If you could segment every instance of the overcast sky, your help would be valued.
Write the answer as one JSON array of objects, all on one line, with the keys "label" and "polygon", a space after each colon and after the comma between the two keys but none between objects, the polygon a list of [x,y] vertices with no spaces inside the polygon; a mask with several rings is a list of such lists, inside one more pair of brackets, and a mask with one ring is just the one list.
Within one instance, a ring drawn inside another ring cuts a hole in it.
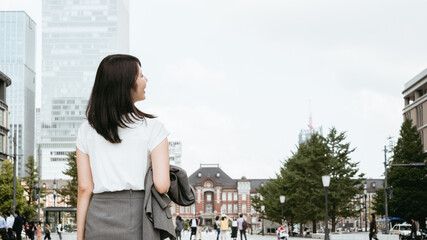
[{"label": "overcast sky", "polygon": [[[333,125],[340,131],[347,131],[347,140],[357,149],[352,155],[353,161],[360,162],[360,171],[373,178],[382,177],[384,156],[383,149],[389,135],[397,139],[401,122],[403,103],[402,92],[404,84],[427,67],[426,1],[385,1],[265,0],[221,0],[211,1],[189,0],[142,1],[130,0],[130,53],[141,59],[143,73],[148,77],[147,100],[143,103],[144,111],[158,115],[171,133],[170,139],[183,141],[183,166],[191,174],[203,163],[219,163],[222,169],[232,177],[265,178],[274,177],[281,165],[281,161],[295,151],[300,129],[308,129],[310,100],[314,127],[323,126],[325,134]],[[37,23],[39,54],[41,43],[41,1],[25,0],[1,0],[0,10],[25,10]],[[39,84],[41,77],[41,60],[39,55],[37,78]],[[38,89],[37,104],[41,98]]]}]

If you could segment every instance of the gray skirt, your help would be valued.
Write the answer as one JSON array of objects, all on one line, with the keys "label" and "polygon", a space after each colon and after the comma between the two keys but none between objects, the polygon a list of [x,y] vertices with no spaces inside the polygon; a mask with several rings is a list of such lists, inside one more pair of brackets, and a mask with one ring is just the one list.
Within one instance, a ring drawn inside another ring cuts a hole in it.
[{"label": "gray skirt", "polygon": [[143,206],[144,200],[144,191],[135,191],[130,190],[126,191],[109,192],[94,194],[90,202],[86,218],[85,231],[85,240],[105,240],[112,239],[117,240],[142,239],[143,223],[142,217],[145,216],[145,211]]}]

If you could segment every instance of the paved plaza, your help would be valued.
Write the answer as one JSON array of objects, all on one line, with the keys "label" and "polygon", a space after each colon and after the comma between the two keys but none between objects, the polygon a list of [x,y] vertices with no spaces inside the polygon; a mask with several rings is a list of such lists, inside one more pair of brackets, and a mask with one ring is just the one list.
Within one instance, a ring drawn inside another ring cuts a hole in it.
[{"label": "paved plaza", "polygon": [[[369,240],[368,233],[352,233],[348,234],[332,234],[330,238],[332,240]],[[274,236],[247,235],[247,240],[275,240],[278,239]],[[216,240],[216,234],[212,232],[207,233],[203,233],[202,240]],[[379,240],[397,240],[399,236],[393,235],[383,235],[381,234],[378,236]],[[76,233],[63,233],[63,240],[75,240],[77,235]],[[190,236],[188,232],[185,232],[181,235],[183,240],[189,240]],[[51,233],[52,240],[59,240],[59,236],[55,233]],[[300,238],[292,237],[291,236],[290,240],[307,240],[312,238]],[[323,236],[319,235],[318,238],[313,238],[314,239],[318,239],[322,240]],[[227,240],[231,240],[230,235],[227,235]],[[240,237],[236,239],[240,240]],[[194,240],[194,236],[192,239]]]}]

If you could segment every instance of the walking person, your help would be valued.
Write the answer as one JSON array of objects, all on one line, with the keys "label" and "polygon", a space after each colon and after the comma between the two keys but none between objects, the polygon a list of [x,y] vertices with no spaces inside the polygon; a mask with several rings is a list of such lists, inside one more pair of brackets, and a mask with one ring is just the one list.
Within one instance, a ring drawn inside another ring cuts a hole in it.
[{"label": "walking person", "polygon": [[60,220],[57,226],[57,232],[60,240],[62,240],[62,232],[63,230],[62,223]]},{"label": "walking person", "polygon": [[247,223],[244,217],[243,218],[243,214],[240,214],[240,218],[238,219],[237,219],[239,231],[240,233],[240,239],[243,240],[243,235],[245,238],[245,240],[247,240],[246,231],[247,227]]},{"label": "walking person", "polygon": [[45,235],[44,240],[48,239],[51,240],[51,235],[50,237],[51,229],[49,223],[45,223],[44,231]]},{"label": "walking person", "polygon": [[412,217],[411,222],[411,235],[410,233],[411,239],[416,239],[417,233],[417,228],[415,220]]},{"label": "walking person", "polygon": [[371,214],[370,231],[369,236],[369,240],[372,240],[372,238],[376,240],[378,240],[377,235],[377,228],[376,223],[375,214]]},{"label": "walking person", "polygon": [[[87,120],[83,122],[78,131],[76,143],[76,155],[78,178],[77,224],[77,240],[88,239],[92,240],[103,239],[142,239],[143,234],[145,239],[160,239],[160,230],[154,228],[154,223],[149,220],[144,208],[145,184],[149,184],[150,192],[146,192],[150,197],[153,190],[161,195],[168,192],[170,186],[168,142],[167,138],[168,132],[160,121],[156,120],[154,116],[143,112],[134,104],[145,99],[145,89],[148,81],[141,71],[141,63],[135,56],[118,54],[105,57],[99,65],[86,111]],[[164,215],[155,215],[158,216],[160,220]],[[173,224],[171,224],[174,233]]]},{"label": "walking person", "polygon": [[220,229],[221,233],[220,234],[221,240],[226,240],[226,236],[229,226],[229,221],[227,217],[226,216],[222,216],[221,218],[220,225]]},{"label": "walking person", "polygon": [[220,223],[219,218],[221,217],[217,216],[216,215],[214,226],[214,228],[217,232],[217,236],[216,240],[219,240],[220,232]]},{"label": "walking person", "polygon": [[202,234],[201,234],[202,232],[203,218],[199,213],[199,216],[197,218],[197,230],[195,239],[200,240],[202,239]]},{"label": "walking person", "polygon": [[36,227],[36,239],[38,240],[42,240],[42,228],[40,222],[39,222]]},{"label": "walking person", "polygon": [[193,218],[193,220],[192,218],[190,224],[191,228],[190,239],[191,240],[193,235],[195,236],[195,240],[196,238],[197,228],[198,222],[197,218]]},{"label": "walking person", "polygon": [[232,227],[231,238],[235,240],[237,239],[237,235],[238,225],[236,218],[237,217],[233,217],[232,222]]},{"label": "walking person", "polygon": [[182,224],[182,220],[181,216],[177,216],[176,218],[176,222],[175,226],[176,225],[175,229],[176,235],[176,240],[179,240],[177,239],[181,240]]},{"label": "walking person", "polygon": [[6,219],[7,231],[9,239],[10,240],[13,238],[14,238],[13,224],[14,224],[15,219],[13,215],[9,210],[8,212],[6,212],[7,219],[6,217]]},{"label": "walking person", "polygon": [[16,213],[15,218],[13,226],[13,229],[16,235],[16,239],[18,240],[22,240],[21,233],[23,228],[24,220],[20,214],[20,212],[16,210],[15,215]]},{"label": "walking person", "polygon": [[6,240],[8,239],[7,230],[8,232],[6,221],[4,217],[3,219],[3,215],[1,211],[0,214],[0,234],[2,238],[2,239]]}]

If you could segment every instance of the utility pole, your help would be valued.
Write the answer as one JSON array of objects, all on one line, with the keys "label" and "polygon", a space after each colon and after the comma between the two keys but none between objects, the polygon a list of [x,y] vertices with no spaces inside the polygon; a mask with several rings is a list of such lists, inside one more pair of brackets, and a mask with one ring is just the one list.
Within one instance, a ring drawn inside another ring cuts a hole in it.
[{"label": "utility pole", "polygon": [[40,187],[41,169],[41,152],[40,143],[38,146],[38,163],[37,167],[38,171],[38,188],[37,186],[38,194],[38,210],[37,214],[38,222],[40,222]]},{"label": "utility pole", "polygon": [[389,233],[388,218],[388,195],[387,178],[387,148],[388,147],[384,146],[384,158],[385,176],[385,182],[384,186],[385,194],[385,223],[386,227],[385,232],[387,234]]},{"label": "utility pole", "polygon": [[16,145],[17,147],[16,140],[16,130],[14,131],[13,142],[14,147],[13,162],[13,213],[15,213],[16,209],[16,159],[17,156],[16,151]]}]

